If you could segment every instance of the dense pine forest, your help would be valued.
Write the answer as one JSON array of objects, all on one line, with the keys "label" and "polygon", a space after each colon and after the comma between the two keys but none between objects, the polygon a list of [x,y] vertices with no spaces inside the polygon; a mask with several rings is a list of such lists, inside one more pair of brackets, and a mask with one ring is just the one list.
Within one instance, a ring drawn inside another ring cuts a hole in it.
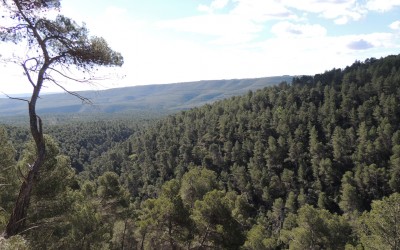
[{"label": "dense pine forest", "polygon": [[[335,69],[313,76],[295,77],[292,81],[224,100],[158,119],[134,119],[64,123],[46,126],[47,156],[31,198],[26,228],[21,234],[0,242],[5,249],[400,249],[400,55],[378,59],[371,58],[342,69]],[[4,228],[17,195],[19,186],[27,171],[35,151],[26,128],[7,124],[0,129],[0,229]]]}]

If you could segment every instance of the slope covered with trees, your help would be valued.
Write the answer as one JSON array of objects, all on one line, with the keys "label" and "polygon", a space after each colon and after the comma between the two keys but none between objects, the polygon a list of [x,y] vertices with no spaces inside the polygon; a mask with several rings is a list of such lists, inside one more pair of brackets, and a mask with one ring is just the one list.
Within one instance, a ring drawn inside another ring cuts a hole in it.
[{"label": "slope covered with trees", "polygon": [[[352,65],[344,69],[334,69],[318,75],[294,78],[291,83],[285,83],[176,114],[139,129],[126,141],[118,143],[108,151],[86,163],[82,174],[72,172],[70,158],[61,155],[54,140],[46,136],[50,152],[40,176],[45,176],[34,191],[33,206],[28,213],[28,226],[37,230],[28,230],[19,237],[8,239],[3,244],[29,246],[34,248],[95,249],[313,249],[399,249],[400,245],[400,107],[400,56],[389,56],[381,59],[372,58]],[[0,226],[3,227],[19,175],[18,171],[29,159],[29,144],[16,162],[12,144],[6,138],[1,146],[6,149],[0,159],[1,175],[0,180],[9,180],[1,188],[0,199],[5,208],[0,215]],[[0,137],[8,138],[4,129]],[[53,192],[43,192],[50,187]]]},{"label": "slope covered with trees", "polygon": [[[370,59],[363,63],[358,62],[343,70],[337,69],[312,77],[294,78],[292,84],[283,83],[279,86],[267,88],[241,97],[236,97],[172,116],[155,124],[133,140],[132,165],[128,172],[140,171],[149,181],[143,181],[143,187],[147,184],[155,185],[169,179],[182,176],[188,169],[190,165],[203,167],[215,171],[228,189],[249,193],[256,204],[269,205],[263,196],[273,200],[295,190],[303,190],[309,202],[316,204],[321,193],[325,194],[327,209],[338,212],[340,208],[336,198],[340,195],[340,184],[348,184],[357,189],[362,201],[357,208],[362,210],[369,209],[371,200],[398,190],[396,163],[397,146],[399,142],[400,114],[399,104],[400,100],[400,56],[392,56],[380,60]],[[376,177],[374,182],[370,181],[368,175]],[[146,195],[146,189],[141,187],[140,192]],[[265,188],[273,183],[279,186]]]},{"label": "slope covered with trees", "polygon": [[[189,198],[188,208],[194,221],[198,215],[196,209],[211,195],[219,195],[222,200],[233,193],[238,195],[230,212],[232,216],[236,213],[241,232],[248,234],[246,244],[250,246],[260,236],[264,247],[290,247],[304,249],[306,243],[315,248],[343,248],[346,242],[357,244],[361,239],[351,218],[357,218],[360,213],[370,210],[373,201],[400,191],[400,144],[400,56],[390,56],[383,59],[369,59],[364,62],[358,62],[344,69],[334,69],[318,75],[294,78],[292,83],[268,88],[175,115],[155,124],[133,139],[131,161],[120,175],[130,192],[141,199],[154,198],[159,199],[158,192],[164,182],[175,178],[180,184],[180,196],[184,202]],[[208,188],[198,187],[193,182],[185,183],[185,177],[192,171],[208,171],[210,184],[200,182]],[[318,242],[297,242],[312,236],[306,227],[323,225],[323,229],[316,228]],[[208,244],[219,244],[209,235]],[[190,194],[186,195],[186,185],[191,185]],[[207,226],[201,227],[196,228],[203,233]],[[221,232],[219,240],[226,242]],[[215,221],[210,224],[224,225]],[[316,214],[322,218],[312,218]]]}]

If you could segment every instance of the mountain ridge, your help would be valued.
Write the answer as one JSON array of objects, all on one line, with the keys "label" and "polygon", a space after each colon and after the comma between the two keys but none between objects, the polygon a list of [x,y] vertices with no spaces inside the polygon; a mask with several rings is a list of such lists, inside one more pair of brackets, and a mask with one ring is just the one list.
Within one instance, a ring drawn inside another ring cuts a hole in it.
[{"label": "mountain ridge", "polygon": [[[243,94],[250,90],[255,90],[280,83],[286,81],[291,81],[292,76],[285,75],[283,76],[278,76],[258,78],[219,80],[206,80],[191,82],[165,84],[145,85],[118,88],[96,91],[78,91],[79,95],[89,98],[93,103],[93,105],[83,105],[81,100],[73,96],[66,93],[46,94],[42,96],[38,103],[38,113],[46,114],[75,113],[91,113],[95,112],[104,113],[114,113],[139,110],[167,110],[171,111],[188,109],[208,103],[210,103],[233,96]],[[4,98],[0,100],[0,116],[26,115],[26,107],[25,102]]]}]

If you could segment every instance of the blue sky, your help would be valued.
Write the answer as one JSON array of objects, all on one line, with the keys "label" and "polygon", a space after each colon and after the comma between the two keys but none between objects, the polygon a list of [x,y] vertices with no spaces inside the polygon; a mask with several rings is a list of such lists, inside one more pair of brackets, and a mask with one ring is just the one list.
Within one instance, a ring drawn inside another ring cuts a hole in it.
[{"label": "blue sky", "polygon": [[[95,0],[63,0],[61,12],[79,22],[85,22],[92,34],[105,37],[113,48],[124,55],[126,65],[114,72],[118,75],[110,80],[100,81],[96,86],[91,86],[66,82],[67,86],[72,90],[113,88],[118,87],[148,84],[155,84],[215,79],[248,78],[281,75],[295,75],[320,73],[333,68],[342,68],[358,60],[400,53],[400,0],[212,0]],[[8,93],[30,92],[28,82],[22,77],[19,69],[8,68],[2,72],[2,79],[14,83],[8,86],[0,85],[2,91]],[[43,90],[48,92],[61,91],[50,84]],[[0,55],[6,48],[0,46]]]}]

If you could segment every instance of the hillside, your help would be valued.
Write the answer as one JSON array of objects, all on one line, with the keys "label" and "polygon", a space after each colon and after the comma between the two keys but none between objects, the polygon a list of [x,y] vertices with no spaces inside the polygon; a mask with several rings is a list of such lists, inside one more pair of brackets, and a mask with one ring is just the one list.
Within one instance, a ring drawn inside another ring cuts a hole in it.
[{"label": "hillside", "polygon": [[[104,162],[114,162],[106,154],[86,171],[116,171],[132,195],[143,201],[139,214],[143,216],[161,215],[157,207],[151,207],[146,201],[165,202],[164,189],[175,183],[178,197],[187,205],[189,217],[199,230],[193,240],[193,245],[200,245],[202,237],[207,237],[208,243],[220,249],[235,249],[243,244],[249,249],[344,249],[344,245],[361,244],[368,249],[381,238],[373,233],[374,223],[368,213],[363,217],[358,217],[361,213],[370,211],[375,201],[391,195],[398,207],[400,199],[395,193],[400,191],[400,56],[391,56],[383,59],[369,59],[364,62],[358,62],[344,69],[335,69],[318,75],[295,78],[292,83],[267,88],[184,112],[167,118],[136,135],[129,142],[129,151],[113,149],[113,157],[118,152],[119,163],[112,170]],[[162,225],[156,224],[147,238],[147,244],[155,248],[162,248]],[[230,211],[222,221],[209,214],[217,213],[224,202],[231,205],[224,208]],[[226,244],[233,233],[236,238],[235,247]],[[368,223],[364,231],[356,228],[359,223]],[[202,230],[210,229],[213,236],[206,236]],[[316,230],[319,235],[313,240],[312,230]],[[385,243],[381,243],[384,249],[392,249]],[[228,225],[235,222],[240,222],[237,226]],[[139,219],[139,224],[144,223],[144,219]]]},{"label": "hillside", "polygon": [[[166,110],[164,111],[183,110],[202,105],[233,96],[244,94],[249,90],[255,90],[277,84],[283,81],[291,81],[292,77],[288,76],[281,76],[277,77],[271,77],[252,79],[220,80],[214,80],[172,84],[152,85],[118,88],[100,91],[87,91],[79,92],[82,96],[90,98],[94,105],[83,105],[80,100],[73,96],[66,94],[55,94],[43,95],[39,101],[37,109],[38,113],[43,114],[87,113],[89,112],[106,113],[114,113],[140,110],[157,111]],[[20,101],[5,99],[0,99],[0,116],[11,115],[22,115],[26,113],[26,103]]]}]

